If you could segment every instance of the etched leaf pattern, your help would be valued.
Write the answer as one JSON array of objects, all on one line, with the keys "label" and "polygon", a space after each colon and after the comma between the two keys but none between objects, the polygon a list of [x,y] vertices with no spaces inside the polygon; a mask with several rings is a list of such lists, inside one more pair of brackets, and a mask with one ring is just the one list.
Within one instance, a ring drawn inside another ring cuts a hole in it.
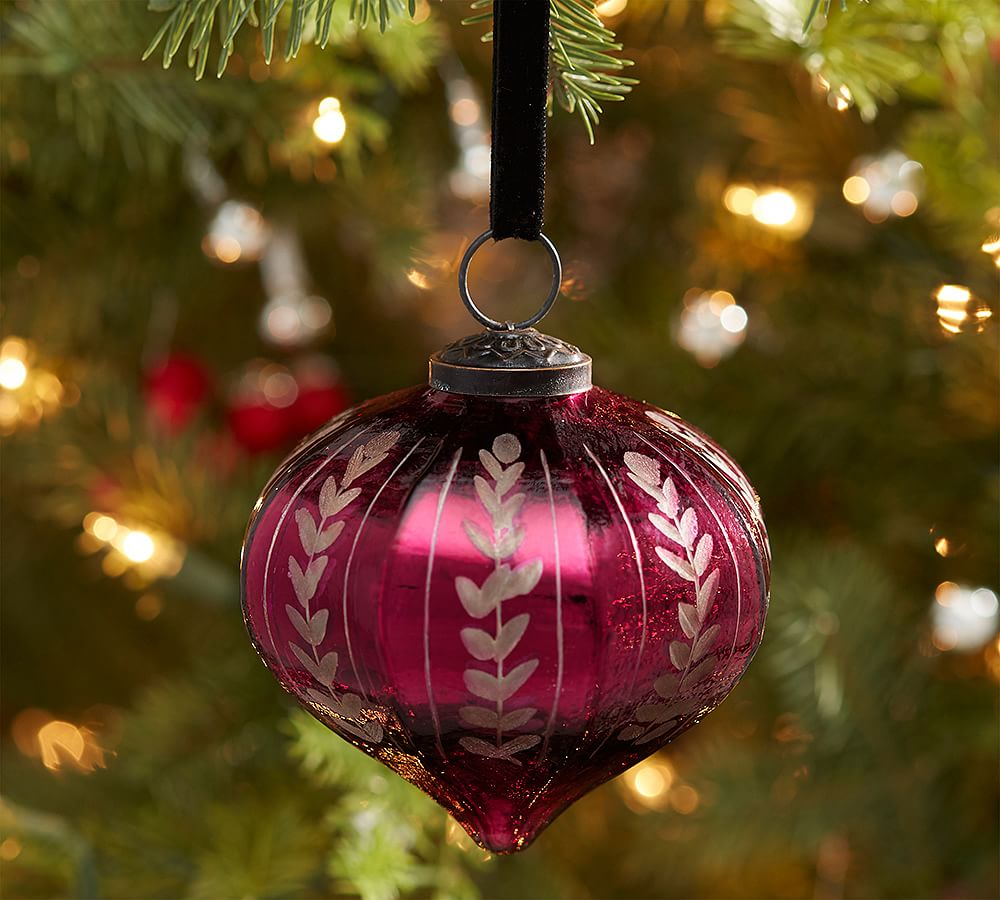
[{"label": "etched leaf pattern", "polygon": [[539,659],[526,660],[505,672],[505,661],[521,640],[530,622],[530,614],[523,613],[504,621],[502,611],[504,601],[529,594],[535,589],[542,575],[542,561],[538,559],[525,562],[515,568],[505,561],[517,552],[524,538],[524,532],[514,521],[525,500],[525,493],[512,493],[526,466],[517,461],[521,454],[520,440],[512,434],[502,434],[495,439],[491,450],[480,450],[479,458],[487,477],[478,474],[473,481],[476,493],[490,520],[491,533],[469,520],[463,521],[463,529],[469,541],[481,555],[493,563],[494,569],[480,585],[463,575],[456,578],[455,587],[461,604],[470,617],[480,620],[494,612],[495,628],[493,633],[478,627],[462,628],[462,643],[475,660],[496,662],[495,673],[471,666],[464,673],[465,686],[471,694],[493,705],[466,705],[459,713],[466,728],[493,731],[492,741],[470,736],[461,737],[459,743],[466,751],[492,759],[505,760],[521,765],[514,755],[539,744],[542,738],[536,734],[524,734],[505,740],[505,732],[525,726],[538,711],[534,708],[521,708],[505,711],[505,704],[524,686],[539,664]]},{"label": "etched leaf pattern", "polygon": [[351,484],[384,461],[399,439],[399,432],[388,430],[355,449],[339,484],[334,476],[329,476],[322,485],[319,498],[319,523],[315,520],[311,511],[303,506],[294,511],[300,546],[307,556],[304,565],[292,555],[288,560],[288,572],[299,607],[286,604],[286,614],[307,647],[289,640],[288,647],[323,690],[309,689],[306,696],[336,716],[340,729],[352,736],[375,743],[382,742],[383,729],[359,695],[346,692],[339,694],[333,687],[339,660],[337,652],[321,654],[319,648],[326,636],[329,617],[328,609],[312,610],[312,602],[330,558],[322,555],[334,545],[344,529],[345,521],[333,519],[348,508],[363,492]]},{"label": "etched leaf pattern", "polygon": [[667,702],[644,704],[636,710],[636,722],[626,727],[619,735],[619,739],[642,744],[659,738],[672,729],[678,716],[696,711],[701,704],[699,699],[677,702],[677,695],[685,683],[696,683],[714,664],[714,659],[706,657],[713,648],[720,631],[720,625],[704,626],[718,587],[719,569],[709,570],[714,549],[712,535],[702,532],[696,510],[692,507],[683,508],[674,482],[669,476],[661,480],[660,463],[656,460],[641,453],[625,452],[624,457],[627,477],[656,502],[656,511],[647,513],[648,520],[676,549],[658,545],[654,549],[658,558],[678,576],[691,583],[693,602],[678,603],[678,620],[685,640],[673,640],[667,649],[670,662],[681,675],[665,674],[654,682],[654,691]]},{"label": "etched leaf pattern", "polygon": [[[736,489],[744,501],[758,529],[764,534],[764,526],[759,498],[746,477],[730,459],[696,430],[671,413],[659,410],[647,410],[646,415],[661,431],[688,444],[692,445],[720,471],[728,482]],[[765,553],[769,551],[765,541]]]}]

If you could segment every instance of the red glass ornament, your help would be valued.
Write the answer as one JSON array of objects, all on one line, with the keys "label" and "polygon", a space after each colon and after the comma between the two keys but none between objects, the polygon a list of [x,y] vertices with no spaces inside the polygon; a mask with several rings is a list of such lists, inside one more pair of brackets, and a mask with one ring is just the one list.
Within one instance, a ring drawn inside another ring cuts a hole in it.
[{"label": "red glass ornament", "polygon": [[298,393],[290,409],[293,431],[296,438],[305,437],[348,408],[351,402],[349,392],[341,380],[337,368],[330,359],[322,356],[312,356],[301,360],[293,369],[298,387]]},{"label": "red glass ornament", "polygon": [[226,420],[230,433],[239,446],[250,454],[265,453],[289,446],[293,439],[290,430],[290,415],[288,409],[276,406],[262,399],[235,403],[227,410]]},{"label": "red glass ornament", "polygon": [[148,410],[156,422],[172,433],[180,432],[191,422],[209,398],[212,390],[212,377],[205,365],[197,357],[181,352],[172,352],[152,365],[145,374],[144,383]]},{"label": "red glass ornament", "polygon": [[243,614],[257,650],[286,690],[328,727],[437,799],[481,845],[501,854],[522,848],[575,799],[649,755],[700,720],[728,694],[747,666],[761,638],[768,597],[769,550],[757,498],[736,464],[711,440],[672,414],[596,387],[571,396],[521,399],[479,397],[418,387],[374,400],[336,419],[287,459],[265,490],[249,526],[243,554]]}]

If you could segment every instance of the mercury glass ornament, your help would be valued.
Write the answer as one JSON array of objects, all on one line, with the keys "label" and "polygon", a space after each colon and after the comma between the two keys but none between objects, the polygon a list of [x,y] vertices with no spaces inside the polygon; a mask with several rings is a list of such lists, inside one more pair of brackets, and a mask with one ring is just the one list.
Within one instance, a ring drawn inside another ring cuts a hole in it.
[{"label": "mercury glass ornament", "polygon": [[743,674],[761,638],[768,597],[769,551],[757,497],[736,464],[709,438],[671,413],[591,385],[591,360],[575,348],[527,327],[492,329],[460,341],[431,358],[431,383],[372,400],[332,421],[283,463],[263,493],[248,527],[242,569],[244,615],[256,649],[285,689],[337,734],[394,770],[442,804],[480,845],[501,854],[523,848],[574,800],[658,750],[718,705]]}]

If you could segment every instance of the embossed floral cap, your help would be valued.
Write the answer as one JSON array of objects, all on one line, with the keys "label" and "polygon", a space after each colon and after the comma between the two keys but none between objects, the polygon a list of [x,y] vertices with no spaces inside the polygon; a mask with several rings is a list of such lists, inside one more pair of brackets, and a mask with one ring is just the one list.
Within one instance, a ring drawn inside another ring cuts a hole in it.
[{"label": "embossed floral cap", "polygon": [[432,356],[429,362],[429,384],[436,389],[460,394],[499,397],[544,397],[563,396],[585,392],[592,387],[592,359],[576,347],[531,328],[511,330],[488,329],[455,342]]}]

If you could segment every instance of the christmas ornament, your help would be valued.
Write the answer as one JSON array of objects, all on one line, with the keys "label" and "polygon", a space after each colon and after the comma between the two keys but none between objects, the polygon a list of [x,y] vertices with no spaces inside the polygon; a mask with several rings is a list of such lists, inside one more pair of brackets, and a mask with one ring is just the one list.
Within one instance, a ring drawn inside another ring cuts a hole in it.
[{"label": "christmas ornament", "polygon": [[298,396],[298,386],[293,376],[286,367],[261,360],[257,360],[248,364],[230,391],[226,412],[226,420],[230,433],[238,445],[251,454],[270,452],[289,445],[295,437],[290,409]]},{"label": "christmas ornament", "polygon": [[170,353],[150,366],[145,374],[144,383],[147,408],[154,421],[170,433],[177,433],[187,427],[209,399],[212,389],[212,376],[201,360],[190,354],[175,351]]},{"label": "christmas ornament", "polygon": [[[288,459],[266,488],[248,529],[243,561],[244,614],[257,650],[285,688],[323,723],[441,801],[478,842],[499,853],[521,848],[574,799],[642,759],[693,725],[725,697],[745,669],[761,636],[767,600],[769,552],[757,498],[734,462],[709,439],[671,413],[590,385],[591,361],[580,350],[530,328],[540,316],[509,326],[482,316],[466,293],[467,304],[488,330],[454,344],[432,358],[430,384],[374,400],[336,419]],[[547,307],[559,291],[558,257],[555,275]]]},{"label": "christmas ornament", "polygon": [[259,328],[261,337],[270,342],[285,347],[299,347],[312,341],[332,324],[332,310],[328,301],[310,292],[309,287],[310,280],[301,243],[295,231],[287,226],[280,225],[274,227],[260,262],[261,277],[268,300],[261,313]]},{"label": "christmas ornament", "polygon": [[[501,854],[523,848],[572,801],[648,756],[699,721],[727,695],[746,668],[760,640],[767,603],[770,557],[757,497],[736,464],[711,440],[671,413],[591,385],[591,359],[576,348],[533,329],[559,294],[562,270],[557,251],[541,231],[549,4],[494,4],[493,200],[490,229],[471,244],[459,269],[459,288],[465,307],[487,330],[458,341],[431,357],[429,384],[382,397],[339,416],[297,449],[272,476],[251,517],[242,555],[242,611],[256,650],[284,688],[335,733],[388,766],[441,803],[481,845]],[[541,241],[554,271],[548,297],[534,316],[517,323],[493,320],[476,306],[466,284],[471,258],[486,241],[511,236]],[[519,165],[524,147],[534,148],[526,165]]]},{"label": "christmas ornament", "polygon": [[260,258],[269,240],[270,230],[266,220],[254,206],[244,202],[226,199],[217,209],[202,243],[203,253],[227,264],[243,261],[253,261]]},{"label": "christmas ornament", "polygon": [[299,392],[290,407],[291,427],[296,439],[310,434],[333,417],[347,409],[350,404],[350,393],[342,381],[336,366],[327,356],[311,355],[297,361],[292,368]]},{"label": "christmas ornament", "polygon": [[246,366],[230,391],[226,412],[226,419],[230,433],[238,445],[250,453],[264,453],[285,447],[309,434],[333,416],[345,410],[349,404],[349,394],[332,360],[318,354],[296,359],[291,368],[271,362],[256,360]]}]

